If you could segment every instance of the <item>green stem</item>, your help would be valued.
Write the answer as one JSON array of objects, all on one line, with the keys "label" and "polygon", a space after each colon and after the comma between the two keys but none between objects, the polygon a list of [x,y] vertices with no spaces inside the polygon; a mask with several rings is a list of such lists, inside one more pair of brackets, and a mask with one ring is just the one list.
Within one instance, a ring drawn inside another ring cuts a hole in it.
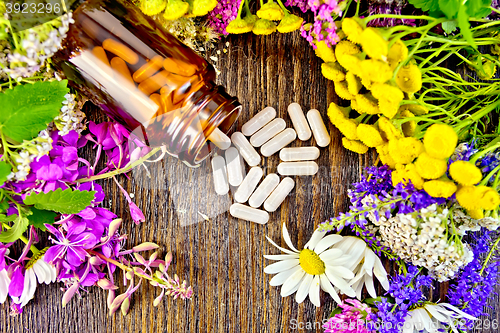
[{"label": "green stem", "polygon": [[[35,255],[38,253],[39,253],[39,251],[36,247],[36,246],[32,244],[30,247],[31,252]],[[29,240],[23,235],[21,235],[19,239],[25,243],[26,244],[30,243],[29,242]],[[3,222],[2,221],[2,226],[7,229],[11,229],[12,227],[7,224]]]},{"label": "green stem", "polygon": [[489,181],[500,169],[500,165],[498,165],[498,166],[489,172],[487,176],[483,178],[483,180],[478,184],[481,186],[486,186]]},{"label": "green stem", "polygon": [[498,237],[495,242],[492,246],[487,256],[479,273],[481,276],[486,268],[489,261],[490,260],[493,253],[498,245],[500,241],[500,237]]},{"label": "green stem", "polygon": [[92,181],[100,179],[110,178],[116,175],[123,173],[125,173],[137,166],[143,163],[148,159],[162,149],[160,147],[152,149],[148,154],[147,154],[143,157],[131,163],[123,168],[119,169],[113,171],[98,175],[96,175],[86,178],[79,179],[78,182],[81,183]]}]

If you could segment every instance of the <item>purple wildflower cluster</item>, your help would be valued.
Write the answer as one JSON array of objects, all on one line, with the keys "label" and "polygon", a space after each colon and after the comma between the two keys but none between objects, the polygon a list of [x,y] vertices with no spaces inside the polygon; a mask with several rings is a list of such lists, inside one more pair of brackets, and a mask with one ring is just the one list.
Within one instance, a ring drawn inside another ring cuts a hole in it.
[{"label": "purple wildflower cluster", "polygon": [[308,0],[307,3],[310,9],[314,14],[314,22],[311,24],[301,26],[301,34],[315,49],[316,47],[315,42],[323,41],[330,47],[336,44],[340,39],[336,32],[337,28],[335,24],[335,18],[343,13],[336,0]]},{"label": "purple wildflower cluster", "polygon": [[428,288],[432,287],[432,277],[424,275],[419,275],[419,269],[414,266],[409,266],[406,274],[397,275],[391,279],[391,282],[387,293],[394,298],[395,303],[389,302],[388,298],[382,297],[381,301],[375,303],[378,310],[376,316],[381,323],[379,333],[399,333],[401,327],[403,327],[404,322],[410,308],[416,305],[421,305],[426,299],[422,288]]},{"label": "purple wildflower cluster", "polygon": [[340,332],[353,333],[368,333],[375,332],[369,328],[373,323],[377,316],[372,312],[372,308],[355,299],[347,299],[344,303],[340,303],[339,306],[342,310],[341,313],[338,313],[331,317],[323,326],[325,333],[336,333]]},{"label": "purple wildflower cluster", "polygon": [[[472,316],[477,317],[488,314],[484,311],[486,302],[490,297],[498,281],[500,274],[498,258],[491,258],[482,272],[484,255],[490,251],[493,231],[484,230],[482,234],[476,233],[472,235],[475,241],[473,248],[474,258],[463,270],[454,283],[450,285],[447,297],[452,305],[456,306]],[[466,327],[472,327],[473,321],[464,318]]]},{"label": "purple wildflower cluster", "polygon": [[[407,3],[406,1],[382,1],[378,2],[374,1],[370,1],[368,11],[370,16],[380,14],[388,14],[401,15],[402,11]],[[415,26],[415,20],[411,19],[382,18],[378,18],[368,22],[367,26],[378,27],[390,27],[398,25],[404,25]]]},{"label": "purple wildflower cluster", "polygon": [[288,0],[285,2],[285,6],[293,6],[298,8],[304,13],[305,13],[312,8],[310,7],[309,3],[309,0]]},{"label": "purple wildflower cluster", "polygon": [[226,30],[227,25],[233,20],[236,19],[238,11],[239,6],[242,0],[222,0],[217,2],[217,6],[208,14],[207,23],[209,27],[213,28],[215,32],[226,35],[228,34]]}]

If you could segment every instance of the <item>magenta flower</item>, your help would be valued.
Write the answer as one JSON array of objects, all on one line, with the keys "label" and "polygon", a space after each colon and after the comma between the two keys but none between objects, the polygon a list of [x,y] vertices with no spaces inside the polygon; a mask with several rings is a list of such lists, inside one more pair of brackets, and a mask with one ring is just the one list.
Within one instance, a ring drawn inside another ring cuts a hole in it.
[{"label": "magenta flower", "polygon": [[94,234],[90,232],[82,232],[86,229],[74,228],[70,228],[66,236],[59,230],[50,225],[46,225],[48,231],[54,235],[57,239],[49,238],[56,244],[48,249],[45,255],[45,261],[51,263],[55,264],[59,261],[63,260],[72,267],[77,267],[87,258],[88,254],[86,250],[91,248],[97,244],[98,240]]},{"label": "magenta flower", "polygon": [[325,333],[338,333],[342,332],[347,333],[370,333],[375,332],[366,327],[372,328],[374,327],[373,322],[375,320],[375,316],[372,312],[371,308],[355,299],[347,299],[344,303],[340,303],[338,307],[342,308],[342,312],[337,314],[330,318],[323,326]]}]

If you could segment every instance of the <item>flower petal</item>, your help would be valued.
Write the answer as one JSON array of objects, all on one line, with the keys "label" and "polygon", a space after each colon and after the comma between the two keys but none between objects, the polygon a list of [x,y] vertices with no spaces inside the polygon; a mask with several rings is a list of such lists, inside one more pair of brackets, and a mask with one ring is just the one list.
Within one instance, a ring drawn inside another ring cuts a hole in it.
[{"label": "flower petal", "polygon": [[310,287],[309,294],[309,298],[312,303],[317,307],[321,307],[320,298],[320,279],[319,275],[315,275],[314,278]]},{"label": "flower petal", "polygon": [[49,276],[50,278],[50,274],[49,272],[45,270],[43,266],[39,264],[39,261],[38,261],[33,264],[32,268],[37,278],[39,284],[44,283]]},{"label": "flower petal", "polygon": [[268,274],[275,274],[289,269],[299,265],[299,260],[297,259],[292,259],[288,260],[284,260],[270,265],[264,268],[264,272]]},{"label": "flower petal", "polygon": [[309,274],[306,274],[306,275],[300,284],[300,285],[297,291],[296,298],[296,302],[298,303],[302,303],[308,295],[314,276]]},{"label": "flower petal", "polygon": [[370,248],[366,247],[364,253],[364,260],[363,269],[366,271],[368,275],[372,276],[373,274],[373,272],[375,261],[377,258],[377,257],[373,251]]},{"label": "flower petal", "polygon": [[268,237],[266,235],[266,239],[274,246],[283,252],[284,252],[288,254],[294,254],[297,252],[293,252],[291,251],[286,249],[279,246],[273,241]]},{"label": "flower petal", "polygon": [[282,255],[264,255],[264,258],[271,260],[283,260],[294,259],[298,259],[299,257],[299,255],[297,254],[289,255],[291,254],[286,254]]},{"label": "flower petal", "polygon": [[466,317],[468,319],[473,320],[477,320],[477,318],[473,316],[468,314],[452,305],[448,303],[440,303],[439,305],[446,307],[459,314],[462,316]]},{"label": "flower petal", "polygon": [[290,236],[286,227],[286,225],[284,222],[283,227],[283,236],[286,243],[288,247],[292,250],[296,252],[299,252],[294,246],[290,238]]},{"label": "flower petal", "polygon": [[[324,264],[328,264],[336,266],[341,266],[351,261],[351,257],[348,255],[343,255],[343,256],[334,259],[330,259],[322,260],[326,263]],[[325,252],[322,254],[323,255]],[[320,257],[321,259],[321,256]]]},{"label": "flower petal", "polygon": [[438,311],[434,305],[428,304],[423,307],[435,318],[441,322],[446,323],[447,323],[450,321],[450,317],[448,317],[442,314]]},{"label": "flower petal", "polygon": [[288,278],[283,284],[283,285],[281,289],[281,296],[284,297],[290,295],[297,290],[302,279],[306,274],[306,272],[302,269],[300,269],[290,276]]},{"label": "flower petal", "polygon": [[375,289],[374,286],[373,277],[369,276],[370,275],[365,275],[364,277],[364,281],[366,288],[368,292],[372,298],[377,298],[377,294]]},{"label": "flower petal", "polygon": [[320,275],[320,280],[321,288],[331,296],[336,302],[340,304],[341,303],[341,299],[340,298],[335,290],[335,288],[333,287],[325,274],[321,274],[323,275]]},{"label": "flower petal", "polygon": [[341,290],[342,293],[347,295],[351,297],[355,297],[356,296],[355,292],[349,285],[345,280],[337,276],[334,270],[327,266],[325,269],[325,273],[328,278],[333,285]]},{"label": "flower petal", "polygon": [[303,269],[299,266],[296,266],[290,269],[279,273],[273,277],[270,281],[270,285],[273,286],[279,286],[283,284],[287,279],[297,271]]},{"label": "flower petal", "polygon": [[7,272],[5,269],[1,269],[3,270],[0,270],[0,304],[4,303],[7,297],[9,289],[10,280],[8,276]]},{"label": "flower petal", "polygon": [[343,237],[341,236],[336,234],[332,234],[327,236],[320,240],[314,248],[314,252],[318,254],[319,255],[320,254],[329,248],[333,245],[341,241]]},{"label": "flower petal", "polygon": [[323,252],[324,253],[319,254],[320,259],[326,262],[327,261],[331,261],[331,260],[339,258],[344,254],[342,250],[334,248]]},{"label": "flower petal", "polygon": [[314,249],[317,244],[326,234],[326,232],[316,229],[312,235],[309,241],[305,244],[304,248],[313,249]]},{"label": "flower petal", "polygon": [[355,275],[354,275],[352,271],[342,266],[332,266],[328,265],[328,267],[329,267],[335,271],[336,275],[337,275],[345,279],[350,280],[348,279],[353,279]]}]

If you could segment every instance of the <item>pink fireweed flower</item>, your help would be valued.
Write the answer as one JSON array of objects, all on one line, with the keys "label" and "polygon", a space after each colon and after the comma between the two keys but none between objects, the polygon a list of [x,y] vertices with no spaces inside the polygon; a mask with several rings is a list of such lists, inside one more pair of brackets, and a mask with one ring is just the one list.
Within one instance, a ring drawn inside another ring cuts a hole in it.
[{"label": "pink fireweed flower", "polygon": [[344,303],[340,303],[339,306],[342,310],[342,312],[335,315],[328,320],[323,326],[325,333],[338,333],[342,332],[347,333],[370,333],[375,332],[366,327],[373,327],[374,326],[369,324],[375,320],[375,316],[372,312],[371,308],[355,299],[347,299]]}]

